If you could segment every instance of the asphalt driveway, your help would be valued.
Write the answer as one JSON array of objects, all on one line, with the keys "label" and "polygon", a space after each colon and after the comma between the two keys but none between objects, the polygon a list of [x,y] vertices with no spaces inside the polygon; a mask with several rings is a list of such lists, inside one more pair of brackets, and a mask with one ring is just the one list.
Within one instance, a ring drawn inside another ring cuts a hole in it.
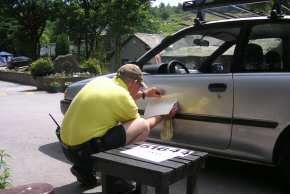
[{"label": "asphalt driveway", "polygon": [[59,108],[59,101],[63,95],[62,93],[50,94],[40,91],[36,91],[35,87],[16,84],[0,81],[0,149],[4,149],[11,156],[7,161],[11,170],[11,182],[13,186],[39,182],[45,182],[51,184],[55,187],[56,194],[66,194],[95,193],[101,191],[101,186],[91,190],[82,190],[79,186],[74,177],[69,172],[70,165],[63,155],[56,137],[54,134],[55,125],[48,116],[48,112],[54,115],[59,122],[63,118]]},{"label": "asphalt driveway", "polygon": [[[5,150],[12,156],[7,161],[11,170],[11,181],[14,186],[38,182],[43,182],[48,183],[54,186],[56,194],[66,194],[101,193],[101,186],[90,190],[85,190],[80,187],[70,172],[70,164],[64,157],[56,137],[54,133],[55,125],[47,114],[51,113],[60,122],[64,116],[60,113],[59,100],[63,97],[62,93],[51,94],[43,91],[37,91],[35,87],[16,84],[0,81],[0,148]],[[267,167],[227,160],[212,158],[208,158],[206,166],[203,170],[198,179],[198,190],[200,194],[284,194],[281,189],[274,169]],[[180,194],[185,193],[184,181],[176,184],[171,190],[171,194]],[[152,188],[149,188],[150,194],[154,193]]]}]

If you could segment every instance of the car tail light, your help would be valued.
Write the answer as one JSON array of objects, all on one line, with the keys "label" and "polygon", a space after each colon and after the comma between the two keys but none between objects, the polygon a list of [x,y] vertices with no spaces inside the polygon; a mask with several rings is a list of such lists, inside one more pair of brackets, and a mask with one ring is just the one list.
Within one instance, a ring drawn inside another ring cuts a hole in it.
[{"label": "car tail light", "polygon": [[66,98],[68,89],[67,87],[64,92],[64,100]]}]

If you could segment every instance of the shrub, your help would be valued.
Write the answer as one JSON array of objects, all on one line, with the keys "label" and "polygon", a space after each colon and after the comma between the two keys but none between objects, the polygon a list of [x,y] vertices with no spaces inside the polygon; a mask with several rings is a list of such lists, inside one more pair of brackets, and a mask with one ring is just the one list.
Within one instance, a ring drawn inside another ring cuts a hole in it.
[{"label": "shrub", "polygon": [[54,92],[59,92],[61,89],[62,85],[57,81],[54,81],[50,83],[49,88],[49,92],[56,93]]},{"label": "shrub", "polygon": [[5,159],[10,156],[3,150],[0,150],[0,189],[4,189],[10,185],[10,179],[9,181],[10,175],[10,169],[9,169],[5,160]]},{"label": "shrub", "polygon": [[86,72],[86,71],[91,73],[98,74],[102,74],[102,70],[100,62],[95,58],[89,58],[89,59],[84,61],[80,64],[81,70],[82,72]]},{"label": "shrub", "polygon": [[40,58],[32,63],[31,68],[31,73],[34,78],[42,76],[46,76],[47,75],[52,74],[54,69],[53,64],[50,58]]}]

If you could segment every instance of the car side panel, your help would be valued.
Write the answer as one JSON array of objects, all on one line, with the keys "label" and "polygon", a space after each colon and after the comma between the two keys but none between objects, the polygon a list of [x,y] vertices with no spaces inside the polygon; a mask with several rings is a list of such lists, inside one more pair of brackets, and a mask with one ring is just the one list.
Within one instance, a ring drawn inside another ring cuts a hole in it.
[{"label": "car side panel", "polygon": [[238,73],[234,75],[234,85],[235,89],[234,94],[234,105],[233,134],[232,138],[231,149],[242,152],[254,155],[258,160],[271,161],[274,146],[279,135],[289,122],[290,118],[290,73]]},{"label": "car side panel", "polygon": [[[150,86],[156,86],[165,89],[167,95],[176,96],[181,108],[181,112],[176,117],[173,122],[174,128],[174,135],[172,141],[185,144],[219,148],[220,149],[224,149],[228,147],[230,141],[232,124],[231,124],[233,105],[232,75],[230,74],[211,75],[207,74],[190,74],[184,75],[146,75],[145,78],[146,83]],[[210,83],[224,83],[228,86],[225,92],[210,92],[208,88]],[[160,134],[161,124],[159,126],[151,130],[150,137],[159,138]],[[139,103],[141,109],[144,109],[146,102]]]}]

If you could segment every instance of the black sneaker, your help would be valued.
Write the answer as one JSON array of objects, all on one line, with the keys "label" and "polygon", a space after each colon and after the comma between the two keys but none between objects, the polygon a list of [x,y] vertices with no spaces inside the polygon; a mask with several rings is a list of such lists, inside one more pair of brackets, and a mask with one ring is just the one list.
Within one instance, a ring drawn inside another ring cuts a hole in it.
[{"label": "black sneaker", "polygon": [[77,180],[81,185],[82,186],[89,188],[91,188],[101,185],[101,179],[98,177],[93,176],[92,174],[88,175],[85,175],[76,169],[77,168],[71,167],[71,172],[75,177],[76,175]]}]

